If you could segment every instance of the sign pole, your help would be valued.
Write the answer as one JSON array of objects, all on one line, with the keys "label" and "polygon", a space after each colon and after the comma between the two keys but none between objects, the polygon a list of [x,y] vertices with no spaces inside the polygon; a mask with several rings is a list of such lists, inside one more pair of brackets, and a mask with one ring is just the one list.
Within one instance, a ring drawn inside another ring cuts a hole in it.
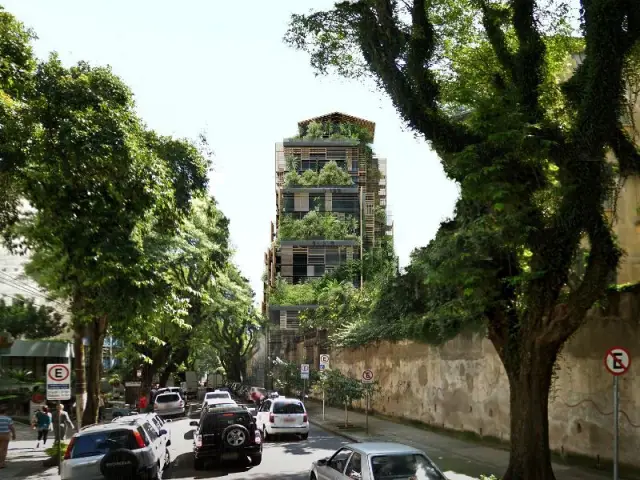
[{"label": "sign pole", "polygon": [[322,413],[323,423],[325,420],[325,391],[323,387],[322,394]]},{"label": "sign pole", "polygon": [[613,480],[619,480],[619,405],[620,401],[619,396],[619,376],[626,374],[630,367],[631,361],[631,357],[627,349],[620,347],[613,347],[606,352],[604,360],[605,367],[609,373],[613,376],[613,438]]},{"label": "sign pole", "polygon": [[[62,446],[61,425],[61,411],[57,409],[57,430],[56,430],[58,441],[57,445],[58,467],[58,475],[61,475],[61,470],[62,454],[61,450]],[[60,401],[58,401],[58,407],[63,403]]]},{"label": "sign pole", "polygon": [[369,432],[369,397],[368,388],[365,394],[365,423],[366,433],[368,436]]},{"label": "sign pole", "polygon": [[618,461],[619,463],[619,376],[615,375],[613,379],[613,402],[614,432],[613,455],[613,480],[619,480]]}]

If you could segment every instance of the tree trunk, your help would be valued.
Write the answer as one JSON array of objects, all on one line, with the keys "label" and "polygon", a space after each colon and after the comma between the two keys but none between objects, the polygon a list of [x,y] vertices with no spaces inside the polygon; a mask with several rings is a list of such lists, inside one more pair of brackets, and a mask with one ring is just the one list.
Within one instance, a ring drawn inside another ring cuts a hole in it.
[{"label": "tree trunk", "polygon": [[553,368],[560,346],[540,346],[533,340],[523,340],[534,345],[522,347],[517,359],[505,363],[510,386],[510,459],[507,471],[502,480],[555,480],[549,447],[548,416],[548,404]]},{"label": "tree trunk", "polygon": [[81,324],[74,324],[74,360],[75,382],[76,412],[76,419],[77,427],[81,428],[84,406],[84,402],[86,390],[85,362],[84,353],[83,339],[85,331],[85,326]]},{"label": "tree trunk", "polygon": [[102,351],[106,330],[107,322],[105,317],[94,320],[89,326],[90,348],[87,369],[87,403],[82,420],[83,425],[90,425],[98,422],[98,400],[100,392],[101,371],[102,359]]}]

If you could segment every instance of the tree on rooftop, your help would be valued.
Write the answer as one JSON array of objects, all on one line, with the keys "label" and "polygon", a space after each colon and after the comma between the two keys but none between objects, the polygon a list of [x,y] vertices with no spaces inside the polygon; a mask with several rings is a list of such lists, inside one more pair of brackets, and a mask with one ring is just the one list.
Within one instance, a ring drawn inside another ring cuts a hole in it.
[{"label": "tree on rooftop", "polygon": [[[553,366],[561,347],[583,322],[588,309],[603,295],[621,256],[602,205],[610,197],[616,177],[640,173],[640,156],[621,120],[625,105],[625,72],[637,63],[632,61],[640,36],[640,12],[635,1],[581,0],[581,38],[573,38],[566,20],[572,13],[565,4],[532,0],[442,0],[428,1],[362,0],[337,3],[332,10],[293,16],[286,38],[291,45],[310,52],[312,65],[320,74],[333,70],[348,77],[369,76],[389,95],[403,120],[437,152],[448,176],[460,184],[461,192],[453,220],[445,222],[430,245],[416,254],[420,275],[416,275],[415,295],[428,290],[429,300],[411,303],[425,310],[418,311],[423,337],[432,342],[444,341],[466,328],[483,324],[503,363],[510,383],[511,453],[505,480],[553,480],[548,437],[548,398]],[[580,283],[571,289],[567,278],[584,239],[589,243],[589,255]],[[570,54],[583,51],[582,61],[571,76]],[[607,153],[612,151],[617,162],[609,163]]]}]

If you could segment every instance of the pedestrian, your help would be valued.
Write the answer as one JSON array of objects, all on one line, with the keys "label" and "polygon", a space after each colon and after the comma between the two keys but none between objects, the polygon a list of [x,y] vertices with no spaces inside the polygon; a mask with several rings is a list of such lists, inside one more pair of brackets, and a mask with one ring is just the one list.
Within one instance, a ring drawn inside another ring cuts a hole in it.
[{"label": "pedestrian", "polygon": [[159,384],[154,384],[150,392],[150,403],[153,404],[157,395]]},{"label": "pedestrian", "polygon": [[64,409],[64,404],[59,403],[56,408],[56,412],[53,416],[55,442],[58,443],[65,440],[66,436],[67,428],[68,426],[71,430],[75,429],[75,428],[70,418],[68,413]]},{"label": "pedestrian", "polygon": [[104,417],[105,403],[104,394],[100,392],[98,399],[98,421],[100,422],[104,421]]},{"label": "pedestrian", "polygon": [[7,409],[5,405],[0,405],[0,469],[7,467],[6,466],[6,460],[8,448],[10,440],[16,440],[15,428],[11,417],[7,415]]},{"label": "pedestrian", "polygon": [[146,411],[148,404],[148,400],[146,395],[142,394],[139,399],[138,405],[139,413],[142,413]]},{"label": "pedestrian", "polygon": [[39,448],[41,440],[43,442],[43,446],[46,445],[47,440],[49,432],[52,428],[51,422],[52,418],[50,414],[47,406],[43,406],[40,410],[36,412],[32,420],[32,427],[37,430],[37,441],[36,448]]}]

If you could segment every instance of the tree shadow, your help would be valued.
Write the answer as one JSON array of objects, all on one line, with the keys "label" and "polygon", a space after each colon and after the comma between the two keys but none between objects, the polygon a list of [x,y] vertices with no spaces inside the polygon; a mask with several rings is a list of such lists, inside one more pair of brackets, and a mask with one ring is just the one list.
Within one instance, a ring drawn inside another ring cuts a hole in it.
[{"label": "tree shadow", "polygon": [[[245,472],[249,473],[253,467],[248,460],[244,463],[242,460],[217,463],[210,462],[205,465],[205,470],[195,470],[193,466],[194,456],[192,452],[187,452],[176,457],[172,463],[171,468],[162,477],[166,479],[179,479],[191,477],[198,479],[218,478]],[[250,478],[254,478],[253,473]]]},{"label": "tree shadow", "polygon": [[[271,445],[276,446],[283,449],[285,453],[296,455],[310,455],[314,453],[318,450],[329,450],[334,451],[336,448],[336,437],[323,430],[317,429],[312,429],[309,436],[306,440],[302,440],[296,435],[284,435],[276,440],[269,439],[264,445],[266,449]],[[341,446],[350,442],[341,439],[339,442]]]}]

